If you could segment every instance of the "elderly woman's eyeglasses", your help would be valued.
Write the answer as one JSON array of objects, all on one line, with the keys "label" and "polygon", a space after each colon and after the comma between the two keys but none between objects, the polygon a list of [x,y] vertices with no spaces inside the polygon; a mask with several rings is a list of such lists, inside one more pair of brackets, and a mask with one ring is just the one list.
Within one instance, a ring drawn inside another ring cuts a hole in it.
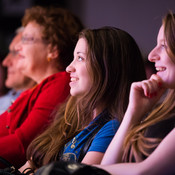
[{"label": "elderly woman's eyeglasses", "polygon": [[21,39],[21,43],[24,44],[31,44],[35,43],[40,42],[46,43],[46,40],[39,38],[41,39],[37,38],[31,37],[22,36]]}]

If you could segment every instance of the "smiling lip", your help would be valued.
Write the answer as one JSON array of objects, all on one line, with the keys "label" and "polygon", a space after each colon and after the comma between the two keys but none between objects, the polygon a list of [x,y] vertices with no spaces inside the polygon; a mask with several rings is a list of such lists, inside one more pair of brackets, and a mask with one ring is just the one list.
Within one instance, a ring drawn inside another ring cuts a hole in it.
[{"label": "smiling lip", "polygon": [[166,68],[164,67],[156,67],[156,71],[161,72],[166,70]]},{"label": "smiling lip", "polygon": [[18,57],[22,59],[23,58],[25,57],[23,55],[19,53],[18,56]]},{"label": "smiling lip", "polygon": [[79,79],[75,77],[71,77],[70,80],[69,86],[70,84],[70,86],[77,82],[78,80]]},{"label": "smiling lip", "polygon": [[73,82],[77,81],[78,79],[79,78],[71,77],[70,81]]}]

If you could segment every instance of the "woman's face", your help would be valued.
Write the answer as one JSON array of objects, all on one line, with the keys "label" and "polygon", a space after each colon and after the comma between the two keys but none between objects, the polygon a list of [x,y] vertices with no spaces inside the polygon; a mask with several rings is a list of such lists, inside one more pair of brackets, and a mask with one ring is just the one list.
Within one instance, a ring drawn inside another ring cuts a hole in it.
[{"label": "woman's face", "polygon": [[19,42],[16,47],[16,48],[19,52],[19,60],[18,67],[23,74],[31,78],[37,82],[39,83],[40,82],[45,78],[45,74],[48,66],[49,65],[47,59],[49,51],[48,46],[45,41],[42,40],[42,27],[35,22],[29,22],[25,28],[23,33],[22,36],[21,42]]},{"label": "woman's face", "polygon": [[92,86],[92,82],[90,78],[90,75],[87,69],[87,43],[85,39],[81,38],[80,38],[77,43],[74,52],[74,59],[72,62],[66,69],[67,72],[70,73],[71,81],[70,80],[70,85],[71,89],[70,90],[70,94],[73,96],[81,96],[87,92],[89,91]]},{"label": "woman's face", "polygon": [[162,25],[161,27],[158,34],[157,40],[157,44],[155,48],[151,51],[148,57],[149,61],[153,62],[155,63],[155,67],[157,71],[157,75],[162,79],[165,86],[165,87],[170,88],[175,88],[175,65],[172,60],[167,53],[167,47],[168,49],[167,43],[164,36],[164,28]]}]

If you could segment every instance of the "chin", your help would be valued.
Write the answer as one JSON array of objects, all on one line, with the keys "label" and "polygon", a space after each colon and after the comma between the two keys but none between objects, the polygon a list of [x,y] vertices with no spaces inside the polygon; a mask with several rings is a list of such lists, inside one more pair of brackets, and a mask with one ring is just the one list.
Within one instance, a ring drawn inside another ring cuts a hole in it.
[{"label": "chin", "polygon": [[81,97],[83,95],[81,93],[73,92],[70,91],[71,96],[76,97]]},{"label": "chin", "polygon": [[6,87],[10,89],[13,88],[13,85],[9,84],[6,84]]},{"label": "chin", "polygon": [[70,95],[74,97],[75,95],[76,97],[76,92],[74,92],[70,90]]},{"label": "chin", "polygon": [[6,81],[5,84],[5,86],[9,88],[11,85],[12,84],[8,82],[10,81]]}]

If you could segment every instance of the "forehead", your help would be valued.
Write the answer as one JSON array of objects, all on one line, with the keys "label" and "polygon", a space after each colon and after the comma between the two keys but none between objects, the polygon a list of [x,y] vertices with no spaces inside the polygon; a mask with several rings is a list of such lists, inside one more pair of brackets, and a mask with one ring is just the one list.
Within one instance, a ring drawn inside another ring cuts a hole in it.
[{"label": "forehead", "polygon": [[86,54],[87,52],[87,42],[84,38],[80,38],[77,43],[74,51],[75,54],[80,53]]},{"label": "forehead", "polygon": [[14,46],[19,42],[20,42],[22,34],[22,32],[21,32],[17,34],[13,39],[10,45],[10,48],[16,47]]},{"label": "forehead", "polygon": [[165,40],[164,35],[164,26],[162,25],[159,30],[159,31],[158,35],[157,40],[161,41],[159,40]]},{"label": "forehead", "polygon": [[35,22],[33,21],[31,22],[29,22],[25,27],[24,32],[23,30],[23,35],[30,35],[28,34],[33,35],[42,35],[43,29],[44,28]]}]

